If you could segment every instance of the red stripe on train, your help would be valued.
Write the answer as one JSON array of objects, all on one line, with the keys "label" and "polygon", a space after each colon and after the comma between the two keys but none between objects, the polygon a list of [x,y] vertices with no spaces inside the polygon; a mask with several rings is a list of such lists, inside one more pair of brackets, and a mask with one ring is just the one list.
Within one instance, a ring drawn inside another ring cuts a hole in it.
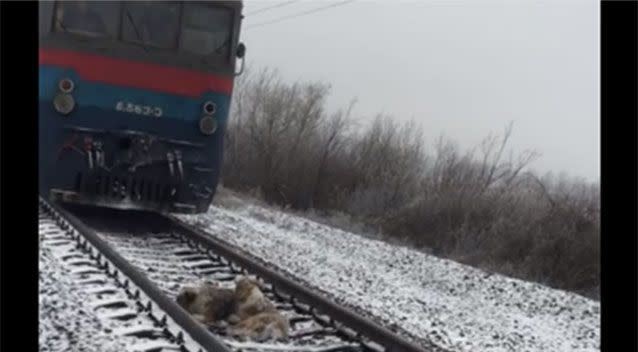
[{"label": "red stripe on train", "polygon": [[39,63],[66,67],[74,69],[82,79],[123,86],[146,89],[191,97],[199,97],[204,93],[208,91],[223,93],[230,95],[233,87],[233,80],[223,77],[202,72],[148,63],[137,62],[65,50],[39,48]]}]

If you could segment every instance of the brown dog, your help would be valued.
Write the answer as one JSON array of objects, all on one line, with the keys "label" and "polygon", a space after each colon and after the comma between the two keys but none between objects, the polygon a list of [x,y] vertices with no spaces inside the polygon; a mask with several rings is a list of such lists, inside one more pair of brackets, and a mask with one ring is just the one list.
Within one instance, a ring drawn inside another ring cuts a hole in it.
[{"label": "brown dog", "polygon": [[233,325],[228,328],[227,332],[232,335],[262,341],[270,339],[287,337],[290,329],[288,320],[281,314],[262,292],[257,281],[246,277],[240,277],[234,290],[222,288],[215,284],[205,283],[196,288],[192,287],[184,287],[176,299],[178,304],[190,313],[199,321],[206,324],[216,323],[224,320]]},{"label": "brown dog", "polygon": [[196,288],[192,287],[185,287],[178,295],[176,299],[177,303],[187,311],[193,315],[196,319],[205,324],[217,322],[225,319],[235,312],[236,308],[235,290],[222,288],[217,285],[209,283],[205,283]]}]

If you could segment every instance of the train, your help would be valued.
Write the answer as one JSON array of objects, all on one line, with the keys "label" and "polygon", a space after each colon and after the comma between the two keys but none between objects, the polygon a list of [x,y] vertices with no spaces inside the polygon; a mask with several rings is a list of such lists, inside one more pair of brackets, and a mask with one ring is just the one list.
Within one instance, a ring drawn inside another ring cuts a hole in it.
[{"label": "train", "polygon": [[239,41],[243,5],[241,1],[135,1],[50,1],[39,3],[39,192],[41,196],[57,202],[93,205],[103,207],[179,213],[199,213],[207,211],[216,192],[222,164],[224,140],[235,77],[243,72],[245,45]]}]

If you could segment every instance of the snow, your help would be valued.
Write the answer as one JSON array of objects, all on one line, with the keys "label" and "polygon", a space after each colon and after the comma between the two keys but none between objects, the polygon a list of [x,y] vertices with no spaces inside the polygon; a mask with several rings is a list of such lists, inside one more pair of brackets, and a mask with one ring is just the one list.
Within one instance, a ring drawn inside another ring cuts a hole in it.
[{"label": "snow", "polygon": [[[217,265],[221,263],[211,259],[201,260],[202,254],[193,254],[196,250],[167,233],[139,234],[131,237],[129,233],[109,232],[101,232],[100,236],[129,262],[140,270],[146,272],[148,276],[170,299],[174,299],[180,290],[186,285],[197,285],[203,281],[215,282],[225,288],[235,288],[234,280],[236,274],[228,267],[219,266],[214,268],[210,265]],[[329,349],[333,350],[347,343],[334,334],[320,334],[313,336],[307,334],[312,331],[322,330],[320,325],[308,315],[296,313],[290,305],[274,300],[275,305],[280,308],[280,312],[289,319],[295,318],[310,319],[302,323],[296,323],[291,326],[291,336],[297,337],[290,340],[268,341],[268,343],[240,342],[223,328],[223,323],[209,330],[233,350],[240,349],[244,351],[288,351],[309,352]],[[192,263],[198,264],[193,267]]]},{"label": "snow", "polygon": [[487,272],[411,249],[371,239],[314,222],[301,217],[256,204],[252,201],[225,195],[224,205],[213,205],[208,213],[197,215],[181,215],[182,219],[247,252],[293,278],[321,291],[336,301],[372,318],[387,327],[426,346],[433,344],[449,351],[600,351],[600,303],[579,295],[554,289],[541,285]]},{"label": "snow", "polygon": [[[444,351],[600,351],[600,303],[578,295],[487,272],[408,248],[394,245],[323,225],[298,216],[257,204],[253,201],[225,195],[224,204],[213,205],[207,214],[180,216],[185,220],[232,244],[291,277],[393,330],[425,346],[433,344]],[[117,326],[101,313],[112,314],[118,310],[102,310],[103,306],[127,298],[116,294],[117,289],[108,278],[86,270],[87,258],[73,251],[73,244],[61,236],[51,234],[51,228],[40,220],[39,341],[41,351],[125,351],[141,341],[125,336],[126,332],[148,328],[148,321],[138,321],[135,325]],[[230,341],[234,348],[266,350],[268,346]],[[116,295],[109,298],[88,300],[88,295]],[[138,248],[138,256],[149,250]],[[282,346],[272,345],[273,350],[282,350]],[[191,265],[197,264],[198,257],[194,256]]]},{"label": "snow", "polygon": [[40,246],[39,275],[39,346],[40,352],[49,351],[125,351],[126,347],[125,342],[110,333],[109,326],[95,314],[94,308],[85,303],[85,295],[77,281],[73,280],[67,266],[62,263],[59,254],[65,249],[47,244]]},{"label": "snow", "polygon": [[[168,342],[161,329],[154,326],[152,320],[145,314],[140,314],[123,290],[115,286],[115,281],[100,270],[95,270],[95,264],[88,260],[89,256],[78,250],[76,242],[62,234],[62,230],[49,220],[40,218],[39,235],[40,239],[39,262],[39,351],[106,351],[104,352],[155,350],[173,351],[178,349],[179,345]],[[195,352],[201,347],[186,334],[184,338],[186,347]],[[169,331],[178,331],[178,327],[171,319],[167,319]],[[130,335],[141,331],[154,336],[147,338],[136,337]],[[148,297],[142,292],[139,297],[142,302],[148,302]],[[130,283],[129,288],[134,291],[140,288]],[[129,317],[124,320],[117,320],[121,317]]]}]

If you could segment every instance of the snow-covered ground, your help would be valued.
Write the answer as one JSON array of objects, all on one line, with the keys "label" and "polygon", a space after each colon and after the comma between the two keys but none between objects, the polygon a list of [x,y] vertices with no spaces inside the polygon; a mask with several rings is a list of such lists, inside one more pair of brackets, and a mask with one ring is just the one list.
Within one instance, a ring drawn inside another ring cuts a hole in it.
[{"label": "snow-covered ground", "polygon": [[236,197],[226,191],[206,214],[181,217],[277,268],[281,271],[323,292],[338,302],[371,316],[385,325],[422,343],[426,341],[451,351],[600,351],[600,304],[582,296],[487,272],[410,249],[386,243],[343,231]]},{"label": "snow-covered ground", "polygon": [[[178,344],[171,342],[164,334],[163,327],[155,326],[154,321],[145,313],[138,311],[135,301],[131,300],[125,290],[115,284],[118,282],[96,266],[97,262],[76,246],[77,242],[70,238],[50,219],[40,219],[39,224],[40,249],[39,254],[39,348],[40,352],[84,351],[88,352],[99,351],[109,352],[130,351],[159,351],[178,350]],[[194,352],[201,347],[185,335],[185,346]],[[168,329],[174,332],[179,328],[169,318]],[[147,302],[148,298],[143,292],[140,297],[140,301]],[[139,289],[133,284],[128,284],[131,290]],[[146,336],[139,336],[142,332]]]},{"label": "snow-covered ground", "polygon": [[97,315],[95,311],[86,301],[86,294],[74,278],[68,266],[63,263],[60,257],[67,252],[69,248],[49,246],[44,240],[40,245],[39,260],[39,348],[40,352],[49,351],[110,351],[117,352],[126,350],[125,340],[112,335],[110,327]]}]

